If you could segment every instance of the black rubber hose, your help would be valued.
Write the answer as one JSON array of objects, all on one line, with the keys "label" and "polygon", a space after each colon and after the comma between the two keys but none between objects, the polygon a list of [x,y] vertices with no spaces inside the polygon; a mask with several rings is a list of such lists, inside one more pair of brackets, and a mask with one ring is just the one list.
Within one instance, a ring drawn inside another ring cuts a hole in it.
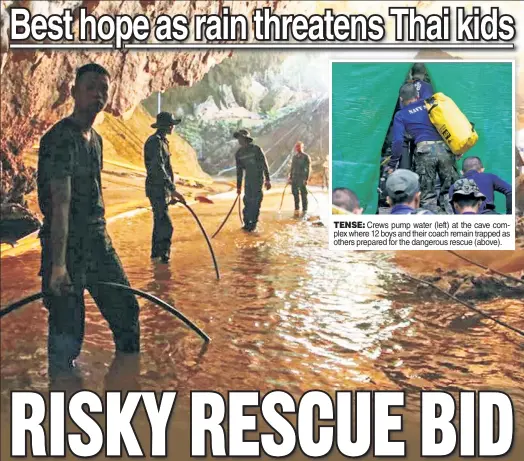
[{"label": "black rubber hose", "polygon": [[209,336],[194,323],[175,308],[159,298],[146,292],[122,284],[111,282],[98,282],[99,285],[107,286],[113,288],[131,292],[144,298],[156,304],[182,321],[191,329],[197,333],[206,343],[210,341]]},{"label": "black rubber hose", "polygon": [[[241,202],[239,199],[238,204],[238,213],[240,222],[242,226],[244,226],[244,222],[243,222],[241,206]],[[237,196],[240,198],[240,195]]]},{"label": "black rubber hose", "polygon": [[211,239],[213,239],[220,231],[226,223],[230,216],[235,206],[237,201],[238,201],[239,195],[237,195],[228,213],[223,221],[217,230],[212,236]]},{"label": "black rubber hose", "polygon": [[212,258],[214,266],[216,273],[217,280],[221,279],[220,278],[220,275],[219,270],[214,251],[208,236],[198,217],[192,209],[187,203],[183,202],[178,202],[180,203],[186,207],[186,208],[192,215],[194,217],[204,236],[208,245]]},{"label": "black rubber hose", "polygon": [[[206,343],[210,341],[209,336],[197,326],[193,322],[172,306],[155,296],[143,291],[124,285],[112,282],[98,282],[98,285],[107,286],[114,288],[131,292],[148,300],[161,307],[168,312],[175,316],[186,324],[191,329],[196,332],[199,336],[203,338]],[[43,298],[43,292],[38,292],[40,293],[33,294],[11,304],[0,311],[0,319],[6,315],[29,303],[37,300]]]},{"label": "black rubber hose", "polygon": [[24,298],[9,305],[5,308],[1,310],[0,311],[0,318],[1,318],[6,315],[29,303],[37,300],[42,298],[44,293],[40,292],[39,292]]}]

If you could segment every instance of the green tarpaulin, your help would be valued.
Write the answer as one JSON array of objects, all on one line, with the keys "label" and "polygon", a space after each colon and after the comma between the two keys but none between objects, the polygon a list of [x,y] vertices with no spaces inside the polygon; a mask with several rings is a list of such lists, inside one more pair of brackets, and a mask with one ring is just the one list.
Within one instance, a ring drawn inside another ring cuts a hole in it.
[{"label": "green tarpaulin", "polygon": [[[378,200],[377,187],[379,182],[381,151],[397,101],[399,89],[406,78],[413,63],[349,63],[332,63],[332,131],[333,187],[348,187],[358,195],[366,214],[376,214]],[[435,92],[441,92],[452,98],[469,120],[474,124],[479,136],[478,142],[463,158],[473,155],[481,158],[487,172],[491,172],[512,183],[512,63],[473,63],[455,62],[451,63],[425,63]],[[497,211],[504,213],[505,209],[505,198],[500,194],[495,194]],[[461,160],[458,164],[460,170]]]}]

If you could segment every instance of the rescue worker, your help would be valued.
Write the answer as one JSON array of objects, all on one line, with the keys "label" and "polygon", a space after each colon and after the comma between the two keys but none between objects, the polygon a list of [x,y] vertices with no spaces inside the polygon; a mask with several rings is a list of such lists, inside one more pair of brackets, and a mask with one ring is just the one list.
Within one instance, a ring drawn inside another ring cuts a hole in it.
[{"label": "rescue worker", "polygon": [[244,230],[251,232],[256,230],[259,217],[261,204],[263,199],[263,185],[265,184],[266,190],[271,190],[271,185],[269,171],[265,155],[261,148],[253,143],[253,139],[250,135],[249,131],[245,129],[241,129],[232,135],[238,140],[240,147],[235,155],[237,175],[237,195],[241,194],[243,178],[245,171],[244,202],[243,216],[244,222]]},{"label": "rescue worker", "polygon": [[295,153],[292,159],[290,172],[288,181],[291,185],[295,206],[295,216],[299,216],[300,208],[300,199],[302,202],[302,212],[304,217],[306,215],[308,206],[308,199],[307,182],[309,181],[311,160],[309,155],[304,152],[304,144],[301,142],[297,142],[294,147]]},{"label": "rescue worker", "polygon": [[[415,170],[420,178],[421,206],[434,212],[443,211],[452,214],[448,196],[449,188],[459,177],[456,165],[456,159],[454,155],[442,139],[440,135],[430,120],[423,100],[418,99],[414,83],[405,83],[400,90],[400,97],[405,106],[394,115],[393,132],[392,155],[388,163],[387,171],[390,175],[397,166],[398,161],[402,153],[403,139],[406,133],[412,136],[416,145],[415,158]],[[437,173],[441,183],[441,198],[436,194],[436,177]]]},{"label": "rescue worker", "polygon": [[[432,96],[434,92],[432,85],[426,80],[427,74],[425,66],[423,63],[414,63],[412,67],[410,72],[411,76],[405,83],[413,83],[416,89],[418,98],[423,100],[428,98]],[[399,107],[402,108],[404,104],[400,98],[399,103]]]},{"label": "rescue worker", "polygon": [[168,203],[176,201],[185,202],[184,198],[176,189],[170,158],[169,143],[167,135],[172,133],[174,126],[180,123],[180,119],[175,119],[171,113],[161,111],[157,116],[156,122],[150,126],[157,131],[147,139],[144,148],[144,156],[147,173],[146,182],[146,194],[152,206],[154,221],[152,237],[151,259],[160,258],[161,262],[168,263],[170,258],[171,242],[173,231],[173,227],[168,211]]},{"label": "rescue worker", "polygon": [[355,193],[351,190],[347,188],[334,188],[332,194],[332,202],[333,206],[340,208],[347,211],[351,214],[355,214],[359,215],[363,213],[363,208],[360,207],[359,199]]},{"label": "rescue worker", "polygon": [[429,211],[420,208],[420,199],[421,195],[419,183],[419,176],[410,170],[398,169],[390,175],[386,181],[386,186],[387,200],[391,207],[391,215],[410,214],[434,214]]},{"label": "rescue worker", "polygon": [[[506,199],[506,214],[512,214],[512,186],[493,173],[485,173],[484,167],[480,158],[475,156],[468,157],[463,160],[462,168],[463,178],[472,179],[486,198],[481,204],[479,211],[480,214],[495,214],[494,191],[504,194]],[[452,197],[454,190],[453,184],[449,191],[449,196]]]},{"label": "rescue worker", "polygon": [[55,124],[41,139],[39,150],[37,187],[39,205],[43,215],[43,225],[39,235],[42,247],[40,271],[44,304],[49,311],[48,324],[48,354],[49,376],[52,383],[61,378],[79,378],[74,361],[80,353],[83,341],[85,317],[84,290],[88,289],[112,331],[116,349],[116,356],[138,353],[140,349],[139,306],[134,295],[96,284],[101,281],[130,285],[106,229],[105,212],[102,194],[101,173],[103,162],[103,149],[102,138],[92,127],[96,116],[106,106],[110,85],[110,77],[108,71],[98,64],[92,63],[79,67],[71,93],[75,103],[73,113]]},{"label": "rescue worker", "polygon": [[458,214],[478,214],[482,203],[486,200],[486,196],[481,192],[474,180],[463,178],[456,181],[453,185],[453,194],[451,197],[450,201]]},{"label": "rescue worker", "polygon": [[414,84],[417,91],[417,98],[423,100],[431,97],[434,93],[433,87],[430,83],[426,81],[426,74],[427,76],[425,65],[422,63],[414,63],[411,71],[412,77],[410,82]]}]

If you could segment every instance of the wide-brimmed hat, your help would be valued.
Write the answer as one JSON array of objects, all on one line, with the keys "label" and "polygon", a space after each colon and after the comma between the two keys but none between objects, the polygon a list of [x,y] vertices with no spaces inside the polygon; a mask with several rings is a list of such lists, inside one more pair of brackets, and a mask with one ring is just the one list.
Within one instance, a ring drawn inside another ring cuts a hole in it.
[{"label": "wide-brimmed hat", "polygon": [[453,185],[453,195],[449,199],[451,202],[456,195],[464,196],[472,196],[477,199],[486,200],[486,196],[481,192],[476,183],[473,179],[462,178],[456,181]]},{"label": "wide-brimmed hat", "polygon": [[244,138],[249,141],[253,141],[253,139],[250,134],[250,132],[246,129],[241,129],[233,133],[233,137],[237,139],[240,138]]},{"label": "wide-brimmed hat", "polygon": [[181,121],[181,119],[178,119],[174,118],[173,114],[172,114],[168,112],[161,112],[157,114],[156,118],[156,122],[151,125],[152,128],[161,128],[173,126],[178,125]]}]

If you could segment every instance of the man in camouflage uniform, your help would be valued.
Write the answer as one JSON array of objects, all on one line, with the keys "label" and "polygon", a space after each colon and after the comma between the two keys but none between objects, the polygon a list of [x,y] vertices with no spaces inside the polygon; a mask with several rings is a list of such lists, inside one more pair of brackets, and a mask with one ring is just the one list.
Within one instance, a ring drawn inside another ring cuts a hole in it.
[{"label": "man in camouflage uniform", "polygon": [[[402,153],[402,147],[406,133],[412,136],[416,145],[415,160],[415,170],[420,178],[421,206],[434,212],[443,212],[452,215],[452,210],[450,206],[448,192],[450,187],[459,177],[456,165],[456,158],[431,122],[423,100],[417,98],[417,89],[413,83],[405,83],[400,90],[400,97],[403,102],[403,108],[394,115],[392,154],[388,164],[388,173],[394,172]],[[436,187],[436,174],[440,177],[441,186],[439,198]]]},{"label": "man in camouflage uniform", "polygon": [[300,197],[302,201],[302,209],[303,215],[306,215],[308,206],[308,197],[307,184],[310,174],[310,167],[311,161],[309,155],[303,151],[305,145],[301,142],[297,142],[295,146],[295,154],[292,159],[290,172],[288,180],[291,185],[294,198],[295,208],[295,216],[299,216]]},{"label": "man in camouflage uniform", "polygon": [[110,79],[108,71],[98,64],[88,64],[78,69],[72,93],[75,103],[73,113],[57,123],[42,137],[39,149],[38,172],[38,201],[44,218],[40,236],[42,248],[41,263],[42,288],[44,304],[49,311],[48,353],[49,375],[52,383],[63,377],[79,377],[75,371],[75,360],[81,351],[84,335],[85,310],[84,301],[84,289],[88,289],[111,328],[116,347],[116,356],[138,353],[140,348],[139,306],[133,294],[98,285],[99,281],[130,285],[106,229],[105,213],[102,195],[101,172],[103,161],[102,137],[92,128],[95,117],[107,104]]},{"label": "man in camouflage uniform", "polygon": [[244,218],[244,225],[243,229],[249,232],[255,231],[258,221],[261,205],[263,198],[263,184],[268,191],[271,187],[269,171],[265,155],[261,148],[253,143],[253,139],[250,135],[249,131],[245,129],[241,129],[232,135],[238,140],[240,147],[235,155],[237,175],[237,195],[240,195],[242,186],[243,177],[245,171],[244,204],[243,216]]},{"label": "man in camouflage uniform", "polygon": [[161,262],[168,263],[170,258],[171,241],[173,232],[173,227],[168,212],[168,197],[173,201],[185,202],[183,196],[176,191],[173,172],[170,160],[169,142],[167,136],[180,121],[167,112],[160,112],[157,116],[157,121],[150,126],[158,130],[147,139],[144,148],[144,159],[147,172],[146,183],[146,194],[150,201],[152,208],[154,220],[151,255],[152,259],[160,258]]}]

